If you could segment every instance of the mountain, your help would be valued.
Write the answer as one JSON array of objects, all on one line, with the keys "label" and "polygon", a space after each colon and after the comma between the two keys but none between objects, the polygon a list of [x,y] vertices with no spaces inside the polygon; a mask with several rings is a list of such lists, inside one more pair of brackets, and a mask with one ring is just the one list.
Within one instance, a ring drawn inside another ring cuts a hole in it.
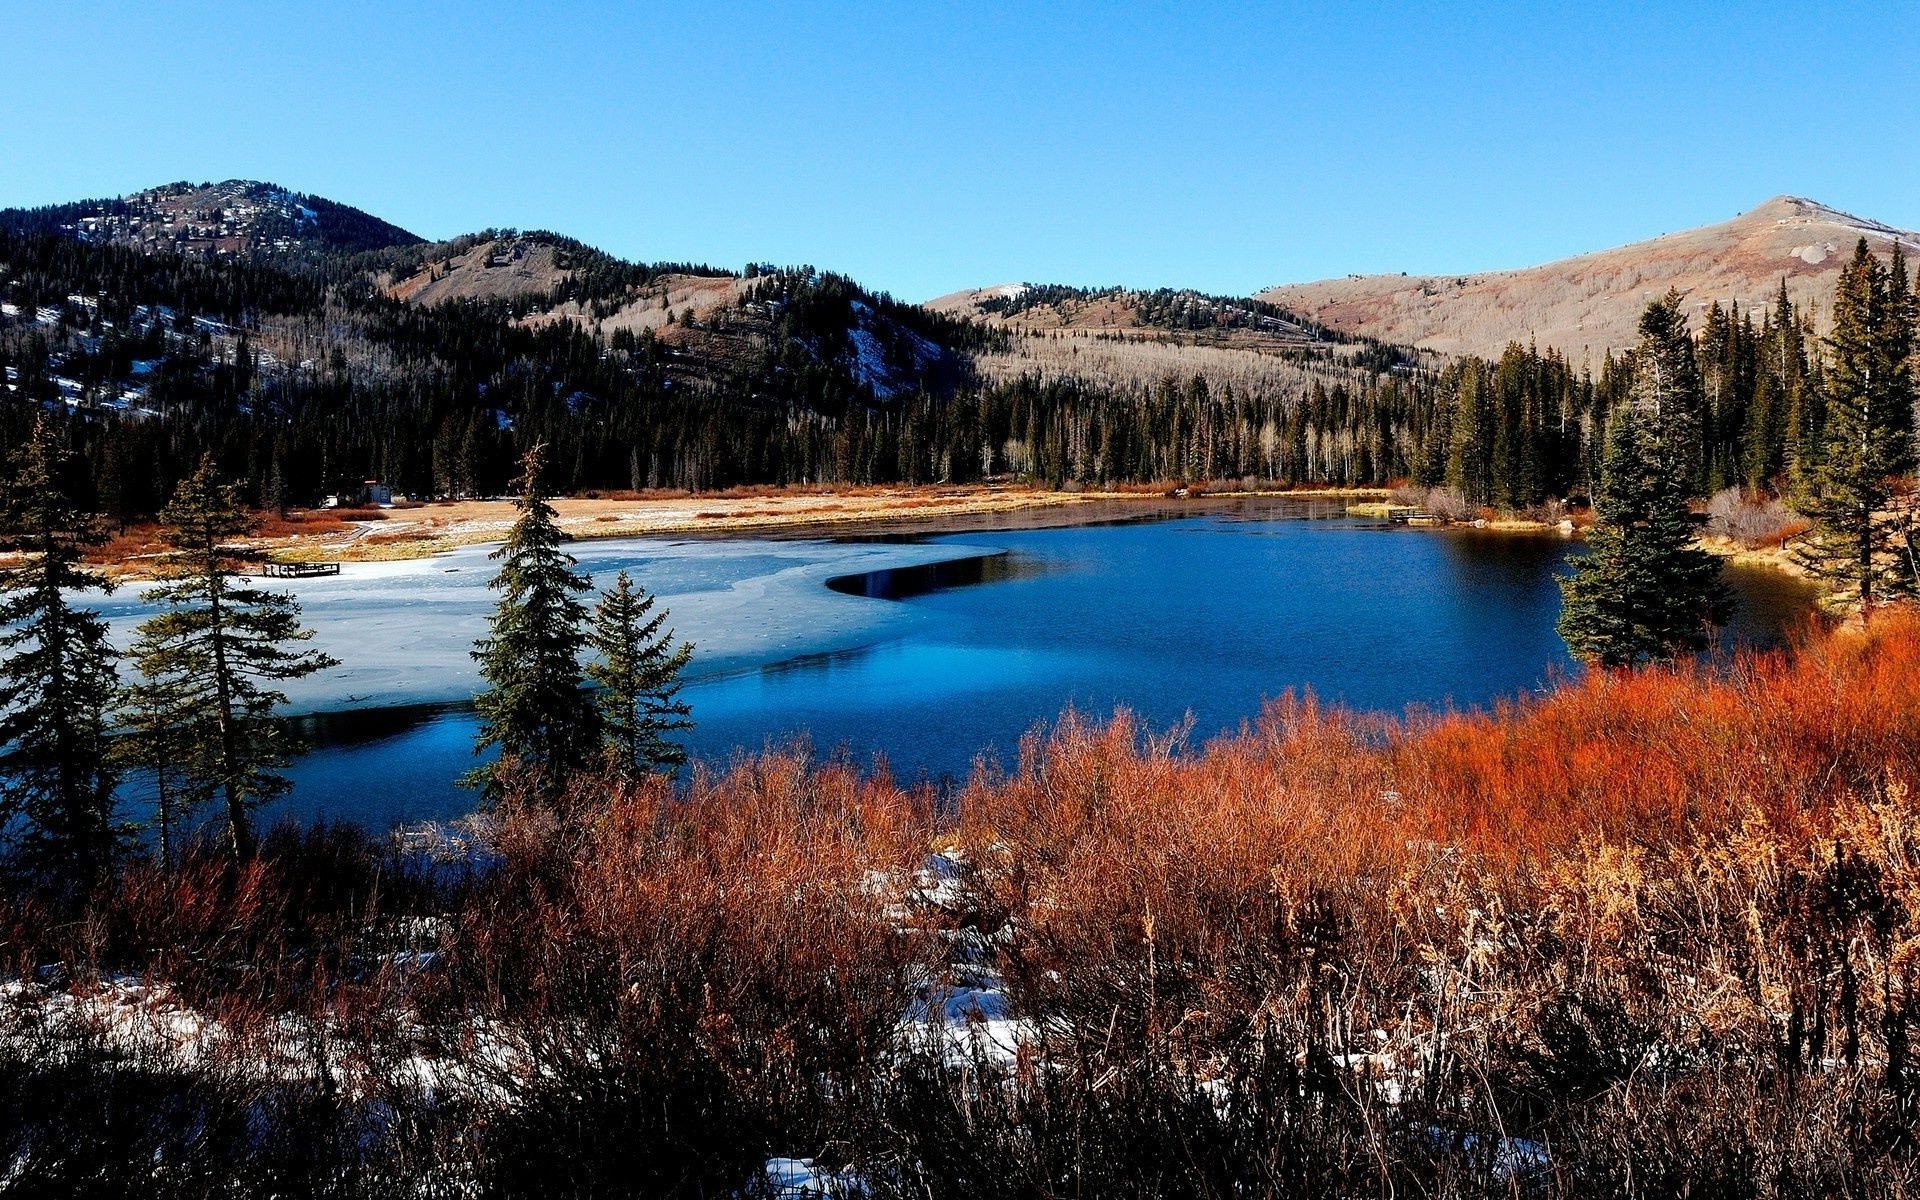
[{"label": "mountain", "polygon": [[657,346],[675,372],[709,378],[774,356],[843,373],[850,386],[884,402],[917,390],[950,391],[967,369],[961,344],[978,338],[959,321],[894,301],[847,278],[806,267],[784,269],[759,264],[737,273],[694,263],[629,263],[570,238],[547,232],[488,231],[443,243],[411,248],[371,259],[375,281],[386,296],[423,308],[458,302],[496,305],[527,328],[566,323],[595,336]]},{"label": "mountain", "polygon": [[1555,348],[1575,362],[1632,346],[1640,311],[1671,286],[1686,295],[1695,324],[1713,302],[1751,309],[1770,303],[1784,277],[1790,296],[1822,321],[1840,268],[1860,237],[1883,256],[1897,239],[1911,256],[1920,250],[1920,235],[1836,210],[1803,197],[1779,196],[1729,221],[1524,269],[1440,276],[1370,275],[1272,287],[1257,297],[1338,331],[1455,354],[1497,356],[1509,340]]},{"label": "mountain", "polygon": [[1201,382],[1214,395],[1309,395],[1315,387],[1339,383],[1361,384],[1384,372],[1408,372],[1421,365],[1419,356],[1405,347],[1385,346],[1325,328],[1284,307],[1260,300],[1206,294],[1190,289],[1089,288],[1021,282],[955,292],[924,303],[926,310],[1002,333],[1002,341],[975,356],[975,368],[984,379],[1007,383],[1025,380],[1142,389]]},{"label": "mountain", "polygon": [[[1010,477],[1073,486],[1180,480],[1371,485],[1427,474],[1454,398],[1431,356],[1323,329],[1270,302],[1181,291],[1022,285],[912,306],[813,266],[718,269],[700,264],[626,261],[554,232],[491,229],[432,244],[358,210],[263,183],[167,186],[121,199],[0,212],[0,454],[49,414],[64,422],[101,509],[122,522],[154,513],[178,479],[208,454],[262,506],[296,505],[370,478],[412,495],[497,495],[528,447],[545,446],[548,486],[559,492],[777,484],[960,483]],[[1599,402],[1592,388],[1545,369],[1529,374],[1554,393],[1515,410],[1557,417],[1510,431],[1537,469],[1503,493],[1530,501],[1582,487],[1584,430]]]},{"label": "mountain", "polygon": [[230,180],[219,183],[171,183],[114,199],[87,200],[39,208],[0,210],[0,227],[26,232],[59,233],[94,244],[131,246],[150,252],[165,250],[191,256],[306,257],[357,253],[422,243],[422,238],[354,207],[258,181]]},{"label": "mountain", "polygon": [[408,494],[491,495],[506,485],[520,450],[546,443],[555,488],[723,487],[741,483],[922,480],[993,469],[971,445],[955,468],[949,426],[977,438],[978,399],[954,400],[972,381],[973,352],[1003,335],[893,300],[832,272],[753,265],[739,273],[686,263],[630,263],[558,234],[492,230],[434,244],[353,208],[266,184],[236,181],[218,185],[169,185],[124,198],[0,212],[0,454],[19,442],[41,411],[65,412],[90,464],[103,508],[123,520],[151,512],[202,452],[211,452],[258,497],[306,502],[346,481],[379,477]]}]

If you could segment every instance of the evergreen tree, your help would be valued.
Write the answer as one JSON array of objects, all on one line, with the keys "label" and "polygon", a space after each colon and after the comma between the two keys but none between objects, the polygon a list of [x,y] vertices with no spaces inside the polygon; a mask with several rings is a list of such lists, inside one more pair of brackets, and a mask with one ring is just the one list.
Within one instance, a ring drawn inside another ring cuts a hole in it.
[{"label": "evergreen tree", "polygon": [[1588,554],[1574,562],[1572,574],[1562,581],[1564,607],[1558,629],[1577,659],[1604,667],[1625,667],[1645,661],[1663,661],[1705,647],[1711,626],[1725,621],[1728,603],[1717,560],[1695,545],[1687,502],[1689,467],[1696,463],[1697,441],[1692,438],[1698,377],[1690,371],[1692,352],[1676,297],[1670,294],[1643,313],[1630,397],[1612,417]]},{"label": "evergreen tree", "polygon": [[636,586],[625,572],[620,572],[614,587],[604,592],[595,613],[591,644],[599,659],[587,667],[588,677],[600,687],[597,697],[603,728],[603,751],[610,768],[623,778],[637,779],[643,772],[674,768],[686,760],[685,750],[669,737],[692,726],[689,706],[678,699],[682,672],[692,655],[692,645],[683,641],[676,646],[671,629],[664,628],[667,610],[654,611],[656,598]]},{"label": "evergreen tree", "polygon": [[1788,296],[1783,277],[1771,312],[1767,316],[1760,339],[1753,401],[1742,446],[1745,482],[1750,489],[1760,490],[1790,468],[1794,420],[1802,410],[1800,396],[1806,378],[1806,358],[1800,322]]},{"label": "evergreen tree", "polygon": [[1638,411],[1642,425],[1641,438],[1650,451],[1665,458],[1680,474],[1681,496],[1698,494],[1704,480],[1705,466],[1706,398],[1693,343],[1688,333],[1680,295],[1671,289],[1662,300],[1652,302],[1641,316],[1627,403]]},{"label": "evergreen tree", "polygon": [[109,752],[108,718],[117,686],[115,659],[103,617],[70,601],[73,593],[110,590],[108,583],[82,565],[83,550],[104,540],[93,516],[74,501],[70,488],[71,457],[53,420],[41,415],[26,444],[13,455],[2,496],[5,534],[0,549],[23,557],[19,565],[0,571],[0,819],[24,818],[22,847],[28,867],[79,889],[87,888],[111,862],[121,839],[113,814],[118,773]]},{"label": "evergreen tree", "polygon": [[195,691],[185,678],[167,669],[181,658],[177,635],[142,631],[127,653],[141,679],[125,690],[120,714],[121,732],[114,746],[115,760],[151,779],[153,790],[153,829],[157,834],[161,862],[169,870],[176,861],[180,833],[215,793],[210,780],[188,768],[196,729]]},{"label": "evergreen tree", "polygon": [[1485,365],[1478,360],[1470,359],[1459,367],[1456,401],[1449,427],[1451,440],[1445,477],[1446,485],[1462,494],[1471,504],[1482,505],[1493,500],[1493,464],[1494,416],[1489,398],[1491,384],[1486,378]]},{"label": "evergreen tree", "polygon": [[293,734],[275,714],[287,697],[271,685],[337,665],[331,656],[297,647],[313,635],[299,625],[299,607],[291,596],[242,585],[235,576],[243,556],[232,544],[257,528],[255,519],[241,507],[235,488],[221,481],[210,459],[204,459],[161,512],[168,552],[169,580],[148,594],[166,608],[142,624],[134,651],[144,683],[134,694],[134,728],[163,727],[186,794],[223,797],[230,850],[237,861],[252,857],[255,846],[250,813],[259,804],[283,794],[291,785],[278,773],[298,747]]},{"label": "evergreen tree", "polygon": [[1865,617],[1881,597],[1914,591],[1915,580],[1903,523],[1887,512],[1896,476],[1912,470],[1915,462],[1913,353],[1915,334],[1915,303],[1904,258],[1896,245],[1892,263],[1882,266],[1861,238],[1836,287],[1828,369],[1824,372],[1825,415],[1820,456],[1799,505],[1817,524],[1815,535],[1801,544],[1801,561],[1816,575],[1844,582],[1857,598]]},{"label": "evergreen tree", "polygon": [[470,785],[484,788],[490,801],[500,799],[502,779],[509,771],[530,786],[536,796],[558,797],[567,773],[590,767],[600,744],[599,708],[585,688],[580,656],[587,640],[588,611],[577,596],[591,586],[560,547],[568,540],[539,489],[545,448],[536,446],[525,454],[516,505],[519,515],[503,544],[489,556],[502,564],[491,586],[501,593],[487,635],[473,651],[488,686],[475,700],[481,726],[475,753],[496,745],[501,751],[501,767],[477,769],[466,777]]}]

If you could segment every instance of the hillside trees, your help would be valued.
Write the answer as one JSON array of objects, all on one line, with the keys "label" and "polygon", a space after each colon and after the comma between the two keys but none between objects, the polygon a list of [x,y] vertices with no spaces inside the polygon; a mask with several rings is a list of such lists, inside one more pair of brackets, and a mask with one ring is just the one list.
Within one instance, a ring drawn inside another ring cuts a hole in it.
[{"label": "hillside trees", "polygon": [[1798,457],[1795,424],[1802,419],[1808,365],[1802,320],[1791,304],[1783,277],[1773,305],[1765,317],[1758,342],[1754,389],[1741,448],[1744,484],[1751,490],[1759,491],[1789,472]]},{"label": "hillside trees", "polygon": [[503,543],[488,557],[502,564],[490,586],[500,593],[487,636],[478,642],[473,653],[487,686],[474,700],[480,723],[475,753],[497,746],[500,764],[478,768],[466,778],[492,802],[504,794],[509,773],[533,795],[551,798],[562,794],[568,777],[590,767],[601,745],[600,709],[586,689],[580,656],[587,642],[588,611],[578,596],[591,586],[575,569],[576,561],[560,547],[568,540],[540,489],[545,447],[535,446],[524,456],[515,504],[520,514]]},{"label": "hillside trees", "polygon": [[299,625],[299,604],[289,595],[241,584],[236,578],[239,555],[233,544],[257,527],[254,519],[242,508],[236,487],[222,480],[211,460],[203,460],[162,512],[169,578],[147,596],[166,607],[141,625],[133,651],[143,682],[135,689],[133,727],[143,735],[159,730],[155,744],[172,762],[181,794],[224,799],[228,850],[237,862],[252,857],[255,845],[250,813],[261,803],[283,794],[290,784],[279,772],[296,748],[296,741],[276,712],[287,697],[273,685],[337,665],[329,655],[300,647],[313,634]]},{"label": "hillside trees", "polygon": [[1824,423],[1819,436],[1819,461],[1811,466],[1798,504],[1819,526],[1800,549],[1801,561],[1815,574],[1844,583],[1869,617],[1877,600],[1915,590],[1911,512],[1898,516],[1888,511],[1896,478],[1915,466],[1913,353],[1915,348],[1916,303],[1904,257],[1896,243],[1890,263],[1883,264],[1871,254],[1863,237],[1837,285],[1828,364],[1824,377]]},{"label": "hillside trees", "polygon": [[[387,295],[367,272],[419,270],[426,248],[340,259],[317,271],[287,261],[201,260],[0,230],[0,257],[12,272],[0,288],[22,315],[0,319],[0,356],[14,372],[14,390],[0,397],[0,447],[22,443],[35,405],[77,396],[72,440],[92,482],[88,499],[122,524],[150,515],[209,452],[251,503],[300,506],[369,477],[410,495],[495,495],[507,489],[528,446],[547,446],[545,485],[555,493],[632,488],[721,489],[737,485],[968,482],[1001,475],[1062,486],[1169,480],[1379,486],[1404,479],[1455,486],[1476,506],[1519,508],[1591,494],[1624,372],[1614,357],[1573,365],[1551,350],[1514,343],[1492,362],[1470,357],[1435,368],[1430,357],[1325,335],[1270,355],[1196,347],[1193,367],[1125,334],[1071,340],[1026,339],[901,305],[827,272],[760,270],[731,303],[707,311],[694,329],[597,332],[567,320],[521,321],[552,302],[612,306],[677,265],[629,266],[566,247],[583,275],[550,295],[413,305]],[[1801,479],[1819,457],[1822,397],[1800,347],[1806,320],[1781,298],[1757,333],[1744,309],[1708,310],[1698,350],[1702,436],[1689,487],[1736,481],[1767,488],[1783,471]],[[1168,331],[1289,321],[1285,312],[1172,293],[1142,311]],[[1206,366],[1205,354],[1242,355],[1240,364]]]},{"label": "hillside trees", "polygon": [[54,420],[44,414],[36,421],[29,441],[12,455],[0,500],[0,551],[21,556],[18,565],[0,569],[0,821],[21,820],[22,849],[29,869],[62,886],[85,891],[113,861],[121,839],[114,812],[118,773],[109,752],[109,721],[117,688],[116,657],[102,616],[73,602],[74,595],[109,590],[109,584],[82,564],[83,550],[104,540],[95,520],[72,495],[72,457]]},{"label": "hillside trees", "polygon": [[1705,647],[1710,627],[1725,620],[1728,604],[1717,561],[1696,545],[1687,501],[1691,466],[1698,461],[1701,388],[1677,295],[1670,294],[1646,309],[1633,362],[1634,382],[1630,397],[1612,417],[1589,550],[1562,582],[1565,604],[1558,628],[1575,657],[1606,668],[1667,659]]}]

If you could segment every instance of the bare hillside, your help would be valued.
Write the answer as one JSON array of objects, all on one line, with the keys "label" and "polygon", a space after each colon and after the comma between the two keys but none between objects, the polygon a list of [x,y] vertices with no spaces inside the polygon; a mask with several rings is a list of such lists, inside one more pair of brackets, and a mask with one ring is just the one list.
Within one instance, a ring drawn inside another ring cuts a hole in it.
[{"label": "bare hillside", "polygon": [[453,300],[532,300],[539,303],[526,319],[533,321],[568,318],[610,334],[618,329],[663,331],[670,315],[704,317],[738,303],[753,282],[730,274],[628,268],[598,287],[587,278],[598,265],[611,261],[603,254],[567,240],[536,234],[504,234],[460,239],[426,253],[415,268],[385,280],[385,290],[394,297],[426,306]]},{"label": "bare hillside", "polygon": [[1856,217],[1803,198],[1779,196],[1729,221],[1529,268],[1458,276],[1358,276],[1273,287],[1258,297],[1342,332],[1451,353],[1498,354],[1509,341],[1533,339],[1576,360],[1632,346],[1638,317],[1647,302],[1674,286],[1687,296],[1696,321],[1712,302],[1754,308],[1768,303],[1784,277],[1793,299],[1823,314],[1842,264],[1863,235],[1877,253],[1887,253],[1897,238],[1911,254],[1920,251],[1920,235]]},{"label": "bare hillside", "polygon": [[1250,397],[1303,395],[1312,383],[1352,379],[1367,369],[1358,360],[1360,348],[1348,345],[1325,347],[1314,353],[1279,354],[1222,345],[1194,344],[1150,337],[1057,333],[1015,335],[1004,351],[979,354],[975,361],[982,378],[1003,382],[1029,375],[1044,380],[1074,379],[1103,385],[1129,387],[1185,386],[1195,379],[1204,380],[1212,394]]},{"label": "bare hillside", "polygon": [[1189,289],[1078,288],[1061,285],[1013,283],[952,293],[925,303],[925,309],[1020,333],[1086,335],[1126,333],[1132,339],[1255,351],[1293,351],[1325,341],[1321,332],[1275,305],[1240,298],[1213,296]]}]

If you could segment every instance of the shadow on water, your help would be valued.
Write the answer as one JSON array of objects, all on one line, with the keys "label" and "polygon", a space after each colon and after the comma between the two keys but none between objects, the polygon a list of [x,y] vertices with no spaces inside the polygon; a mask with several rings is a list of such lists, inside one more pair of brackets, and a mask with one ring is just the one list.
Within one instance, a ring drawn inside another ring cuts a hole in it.
[{"label": "shadow on water", "polygon": [[827,580],[826,586],[844,594],[877,599],[900,600],[941,590],[1034,577],[1046,571],[1045,565],[1031,558],[1005,551],[916,566],[884,569],[835,577]]},{"label": "shadow on water", "polygon": [[1727,653],[1739,648],[1766,650],[1780,648],[1795,642],[1804,634],[1831,626],[1831,620],[1818,605],[1819,586],[1775,568],[1757,564],[1729,563],[1724,566],[1722,577],[1734,599],[1733,615],[1720,632],[1720,649]]},{"label": "shadow on water", "polygon": [[301,715],[291,718],[292,725],[302,740],[312,749],[363,745],[407,736],[428,726],[450,714],[470,712],[472,705],[465,703],[435,703],[393,707],[357,708]]},{"label": "shadow on water", "polygon": [[810,675],[828,675],[854,666],[874,653],[872,646],[859,646],[841,650],[804,654],[765,664],[757,669],[757,674],[764,679],[777,679]]}]

